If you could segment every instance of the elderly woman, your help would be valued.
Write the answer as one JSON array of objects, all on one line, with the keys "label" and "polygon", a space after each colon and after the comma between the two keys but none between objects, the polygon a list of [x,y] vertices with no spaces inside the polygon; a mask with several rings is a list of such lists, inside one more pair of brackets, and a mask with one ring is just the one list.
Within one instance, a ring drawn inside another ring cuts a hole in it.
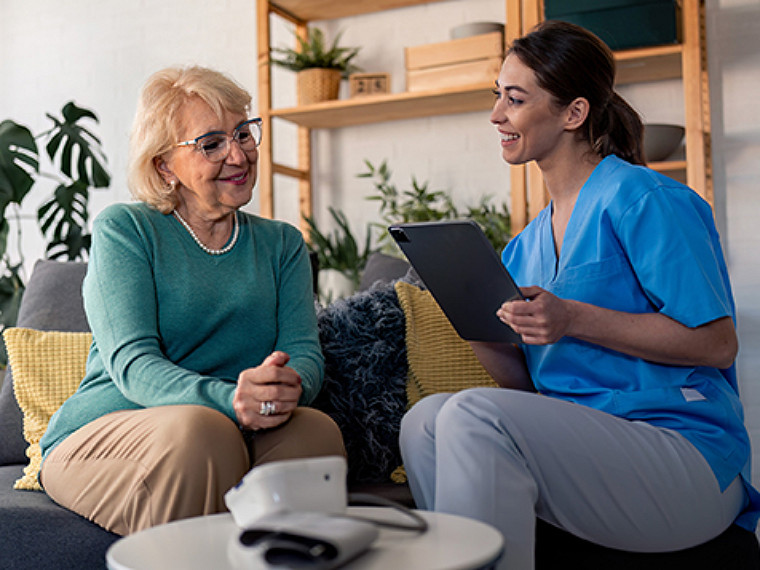
[{"label": "elderly woman", "polygon": [[55,414],[41,443],[44,459],[41,478],[45,490],[56,502],[121,535],[172,520],[225,510],[223,496],[253,465],[281,459],[345,454],[339,429],[327,415],[306,406],[320,390],[323,367],[312,294],[310,266],[303,238],[295,227],[238,211],[250,201],[257,173],[261,120],[249,118],[250,95],[227,77],[210,69],[163,69],[150,78],[141,95],[131,140],[130,187],[138,203],[110,205],[95,220],[91,256],[83,290],[86,313],[94,336],[85,376],[75,394]]}]

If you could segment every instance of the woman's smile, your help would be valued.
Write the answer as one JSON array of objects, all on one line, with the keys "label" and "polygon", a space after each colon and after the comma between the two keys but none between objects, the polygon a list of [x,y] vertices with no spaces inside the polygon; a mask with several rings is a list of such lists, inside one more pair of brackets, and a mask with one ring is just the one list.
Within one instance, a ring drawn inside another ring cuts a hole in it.
[{"label": "woman's smile", "polygon": [[242,172],[238,173],[230,176],[217,178],[219,181],[225,183],[229,183],[240,186],[246,184],[249,178],[249,174],[246,170]]},{"label": "woman's smile", "polygon": [[512,146],[521,137],[517,133],[505,132],[501,130],[497,129],[501,142],[502,147]]}]

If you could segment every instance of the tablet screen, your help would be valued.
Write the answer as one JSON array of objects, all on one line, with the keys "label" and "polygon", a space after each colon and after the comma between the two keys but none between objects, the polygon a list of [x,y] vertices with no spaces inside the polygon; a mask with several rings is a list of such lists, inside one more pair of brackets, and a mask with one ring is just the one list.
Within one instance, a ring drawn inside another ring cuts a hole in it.
[{"label": "tablet screen", "polygon": [[520,343],[522,338],[509,327],[497,318],[496,311],[505,301],[523,297],[518,288],[502,263],[497,253],[478,225],[470,220],[447,220],[443,221],[396,224],[389,227],[390,233],[450,321],[457,332],[464,339],[470,341],[503,342]]}]

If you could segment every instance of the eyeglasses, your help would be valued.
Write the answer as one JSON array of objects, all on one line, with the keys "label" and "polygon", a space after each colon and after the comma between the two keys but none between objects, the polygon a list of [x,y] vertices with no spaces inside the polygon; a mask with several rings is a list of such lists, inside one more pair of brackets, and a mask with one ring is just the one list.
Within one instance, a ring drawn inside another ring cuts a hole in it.
[{"label": "eyeglasses", "polygon": [[213,131],[202,135],[194,139],[176,143],[176,146],[195,146],[196,150],[200,152],[211,162],[223,162],[229,154],[231,147],[231,141],[235,140],[243,151],[251,151],[257,148],[261,141],[262,131],[262,118],[255,118],[246,121],[237,126],[231,136],[222,131]]}]

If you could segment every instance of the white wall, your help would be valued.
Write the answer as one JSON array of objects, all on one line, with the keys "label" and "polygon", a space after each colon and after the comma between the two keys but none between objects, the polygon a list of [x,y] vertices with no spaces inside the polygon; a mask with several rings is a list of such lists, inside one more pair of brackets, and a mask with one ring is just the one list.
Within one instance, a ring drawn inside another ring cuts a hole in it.
[{"label": "white wall", "polygon": [[[39,132],[46,127],[45,112],[56,112],[70,99],[97,112],[101,120],[100,132],[114,177],[111,189],[93,193],[92,214],[111,202],[129,200],[125,179],[127,140],[138,91],[149,74],[166,65],[196,63],[227,71],[256,96],[255,2],[251,0],[120,0],[0,0],[0,119],[11,118]],[[760,3],[756,0],[707,0],[707,28],[712,90],[716,215],[726,249],[736,294],[741,348],[738,366],[749,428],[756,447],[756,481],[760,481],[760,329],[760,237],[756,220],[760,207],[760,111],[755,99],[760,89]],[[315,203],[318,219],[324,220],[328,204],[344,209],[358,234],[369,220],[377,220],[376,206],[364,199],[373,191],[369,181],[357,179],[365,158],[377,163],[388,158],[397,186],[408,187],[411,174],[437,189],[450,189],[457,204],[470,203],[487,193],[508,201],[508,169],[500,159],[498,144],[485,111],[456,116],[412,120],[315,133],[317,174]],[[324,25],[331,35],[343,29],[343,44],[363,46],[358,63],[368,71],[386,71],[392,73],[392,91],[403,91],[403,46],[447,40],[449,28],[465,21],[503,20],[504,0],[454,0],[369,16],[350,18]],[[649,121],[682,122],[683,113],[676,81],[658,85],[629,88],[624,93]],[[275,205],[278,218],[296,221],[296,186],[280,181]],[[44,249],[32,220],[25,223],[23,243],[27,260],[39,257]],[[278,71],[274,79],[278,106],[294,104],[293,90],[288,72]],[[275,154],[283,162],[293,161],[292,128],[276,131]],[[44,192],[28,200],[27,213],[33,212],[44,198]],[[275,41],[282,45],[293,40],[280,29]],[[255,199],[250,210],[259,209]]]},{"label": "white wall", "polygon": [[[128,138],[140,87],[152,72],[170,65],[200,64],[214,67],[233,76],[252,93],[257,92],[255,2],[248,0],[217,0],[210,2],[195,0],[143,0],[126,2],[113,0],[74,0],[63,2],[52,0],[0,0],[0,121],[9,118],[26,125],[36,134],[50,127],[45,113],[59,115],[63,105],[70,100],[95,112],[101,123],[92,128],[101,138],[113,177],[111,189],[91,193],[91,214],[95,214],[110,202],[131,200],[126,184]],[[52,190],[52,185],[39,184],[24,202],[23,240],[27,267],[44,253],[44,243],[37,230],[34,214]]]}]

